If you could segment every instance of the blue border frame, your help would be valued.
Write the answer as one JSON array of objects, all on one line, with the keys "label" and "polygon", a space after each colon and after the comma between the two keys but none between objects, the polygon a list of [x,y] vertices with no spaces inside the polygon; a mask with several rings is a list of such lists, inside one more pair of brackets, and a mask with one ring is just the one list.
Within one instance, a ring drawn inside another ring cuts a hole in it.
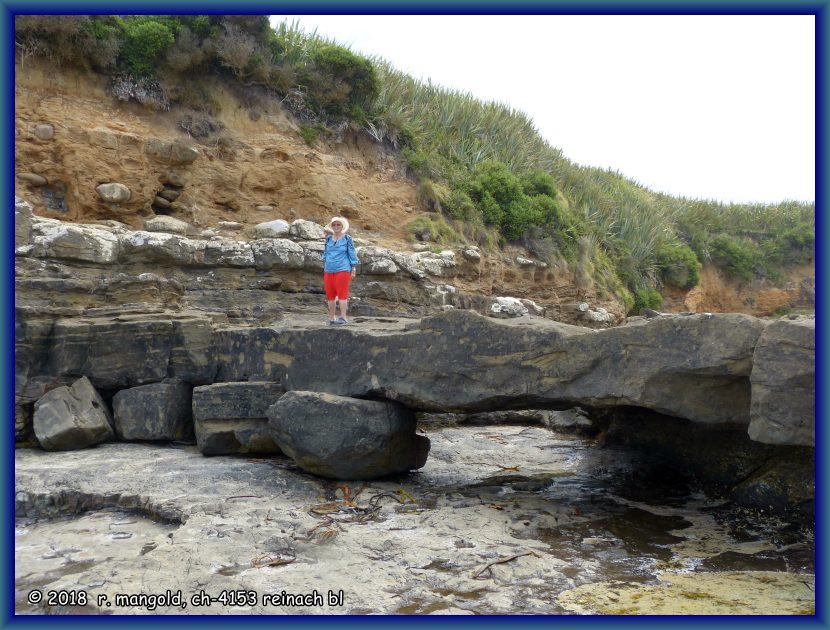
[{"label": "blue border frame", "polygon": [[[818,525],[826,524],[827,496],[827,464],[820,455],[827,453],[827,432],[819,420],[826,418],[825,371],[826,341],[823,326],[827,258],[821,247],[827,240],[827,222],[822,213],[826,206],[826,162],[827,132],[825,123],[827,79],[825,34],[830,24],[829,0],[819,1],[767,2],[702,0],[668,4],[664,0],[628,2],[624,0],[522,1],[512,4],[497,0],[418,0],[406,0],[391,6],[384,2],[338,2],[322,0],[279,3],[273,2],[157,1],[116,5],[99,0],[64,4],[52,1],[0,0],[0,27],[6,46],[13,46],[14,14],[32,13],[81,14],[137,13],[150,14],[194,13],[263,14],[279,13],[432,14],[490,13],[495,14],[797,14],[816,15],[816,132],[817,284],[816,447],[816,515]],[[723,624],[748,627],[803,626],[828,628],[827,545],[818,526],[816,545],[816,615],[811,617],[775,617],[769,616],[735,617],[557,617],[459,617],[449,620],[432,617],[394,617],[394,624],[441,626],[460,623],[482,625],[529,623],[555,626],[680,624],[688,626]],[[10,422],[2,433],[3,459],[2,494],[6,517],[3,530],[5,550],[0,593],[0,624],[30,627],[64,625],[164,624],[168,617],[14,617],[13,529],[14,499],[14,424]],[[13,419],[14,265],[14,228],[12,212],[1,213],[3,244],[2,272],[5,280],[2,293],[4,366],[3,382],[6,416]],[[14,179],[14,56],[7,47],[2,68],[4,89],[2,101],[3,145],[6,168],[2,171],[3,198],[13,203]],[[333,623],[388,624],[386,617],[329,617],[321,618],[249,617],[241,623],[262,623],[308,627]],[[174,624],[239,624],[241,617],[191,616],[170,618]]]}]

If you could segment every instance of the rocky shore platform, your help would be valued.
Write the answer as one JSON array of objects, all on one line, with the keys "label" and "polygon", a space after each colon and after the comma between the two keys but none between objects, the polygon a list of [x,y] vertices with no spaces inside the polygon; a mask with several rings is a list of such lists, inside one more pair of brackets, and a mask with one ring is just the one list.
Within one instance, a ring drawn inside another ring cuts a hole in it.
[{"label": "rocky shore platform", "polygon": [[598,444],[597,440],[533,425],[429,427],[432,452],[423,469],[382,480],[351,484],[321,479],[299,471],[285,455],[204,457],[194,446],[109,443],[88,449],[53,453],[25,448],[16,450],[15,609],[18,614],[243,615],[316,614],[810,614],[814,609],[814,535],[810,525],[738,507],[695,491],[627,449]]}]

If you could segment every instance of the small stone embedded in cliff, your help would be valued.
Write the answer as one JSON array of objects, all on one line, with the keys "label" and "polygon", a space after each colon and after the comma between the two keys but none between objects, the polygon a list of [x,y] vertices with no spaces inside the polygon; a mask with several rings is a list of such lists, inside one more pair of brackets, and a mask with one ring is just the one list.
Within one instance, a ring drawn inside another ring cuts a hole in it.
[{"label": "small stone embedded in cliff", "polygon": [[197,149],[179,140],[173,140],[147,139],[144,144],[144,150],[146,154],[163,162],[176,165],[183,165],[192,163],[199,157],[200,153]]},{"label": "small stone embedded in cliff", "polygon": [[106,404],[87,378],[83,376],[69,387],[64,386],[53,389],[47,393],[35,403],[34,420],[34,433],[39,443],[45,450],[54,451],[71,450],[89,447],[113,438],[112,418]]},{"label": "small stone embedded in cliff", "polygon": [[55,131],[53,125],[48,123],[40,123],[35,126],[34,130],[34,134],[38,139],[46,141],[47,140],[51,140],[54,136]]},{"label": "small stone embedded in cliff", "polygon": [[108,203],[123,203],[129,201],[131,197],[131,191],[125,184],[114,182],[100,184],[96,187],[96,191],[102,200]]},{"label": "small stone embedded in cliff", "polygon": [[164,184],[168,184],[179,188],[183,187],[185,183],[183,175],[175,171],[168,171],[160,177],[160,181]]},{"label": "small stone embedded in cliff", "polygon": [[316,475],[336,479],[373,479],[420,468],[425,464],[429,450],[429,439],[416,433],[416,421],[414,413],[402,405],[391,401],[363,400],[316,392],[290,391],[268,410],[269,426],[272,435],[282,451],[292,458],[301,469]]},{"label": "small stone embedded in cliff", "polygon": [[17,178],[28,183],[34,187],[40,187],[48,185],[48,179],[40,175],[33,173],[25,172],[17,173]]},{"label": "small stone embedded in cliff", "polygon": [[171,201],[157,194],[152,201],[152,207],[165,210],[170,209],[171,205]]},{"label": "small stone embedded in cliff", "polygon": [[178,234],[186,234],[194,230],[192,226],[186,222],[169,216],[157,216],[144,222],[145,230],[149,232],[164,232]]}]

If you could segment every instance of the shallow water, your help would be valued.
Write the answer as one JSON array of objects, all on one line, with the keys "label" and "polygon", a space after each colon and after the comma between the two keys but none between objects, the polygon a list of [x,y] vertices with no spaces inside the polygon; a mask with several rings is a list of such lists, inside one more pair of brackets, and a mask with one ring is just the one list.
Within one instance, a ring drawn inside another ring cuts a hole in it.
[{"label": "shallow water", "polygon": [[[344,589],[347,602],[341,609],[285,609],[281,612],[417,614],[810,614],[814,607],[814,531],[811,525],[740,508],[690,488],[682,479],[623,450],[599,447],[591,440],[556,434],[538,427],[448,427],[429,431],[433,451],[422,471],[368,484],[356,501],[361,506],[377,493],[405,490],[416,502],[385,501],[378,518],[367,523],[344,525],[324,544],[304,536],[318,522],[306,515],[307,506],[340,497],[335,482],[313,481],[320,490],[314,497],[300,491],[267,498],[267,513],[254,498],[227,502],[219,521],[168,525],[122,510],[100,510],[73,517],[17,523],[15,552],[16,612],[111,612],[28,604],[27,592],[81,585],[91,593],[115,587],[127,592],[163,592],[171,584],[192,592],[196,584],[267,590],[277,580],[307,590],[318,585]],[[252,569],[243,543],[252,527],[294,534],[287,539],[299,561],[284,567]],[[207,566],[177,567],[184,556],[159,553],[185,544],[204,545],[209,541],[219,550]],[[286,458],[251,460],[212,458],[212,462],[244,468],[241,478],[252,480],[261,466],[272,468]],[[213,614],[277,612],[258,603],[253,606],[208,611]],[[303,475],[295,471],[279,469],[279,475]]]}]

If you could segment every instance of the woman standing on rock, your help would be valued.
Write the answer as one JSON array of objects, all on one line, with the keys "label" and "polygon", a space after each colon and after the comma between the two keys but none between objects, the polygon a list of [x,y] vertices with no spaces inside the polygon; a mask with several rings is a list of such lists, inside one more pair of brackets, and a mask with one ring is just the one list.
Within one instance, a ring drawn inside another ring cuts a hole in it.
[{"label": "woman standing on rock", "polygon": [[[332,234],[326,235],[325,248],[322,256],[324,263],[324,287],[328,303],[329,319],[329,325],[340,325],[348,323],[346,317],[347,312],[350,280],[356,276],[356,267],[359,263],[352,238],[346,234],[349,228],[349,221],[342,217],[334,217],[324,229]],[[340,302],[340,316],[336,318],[336,302],[338,298]]]}]

